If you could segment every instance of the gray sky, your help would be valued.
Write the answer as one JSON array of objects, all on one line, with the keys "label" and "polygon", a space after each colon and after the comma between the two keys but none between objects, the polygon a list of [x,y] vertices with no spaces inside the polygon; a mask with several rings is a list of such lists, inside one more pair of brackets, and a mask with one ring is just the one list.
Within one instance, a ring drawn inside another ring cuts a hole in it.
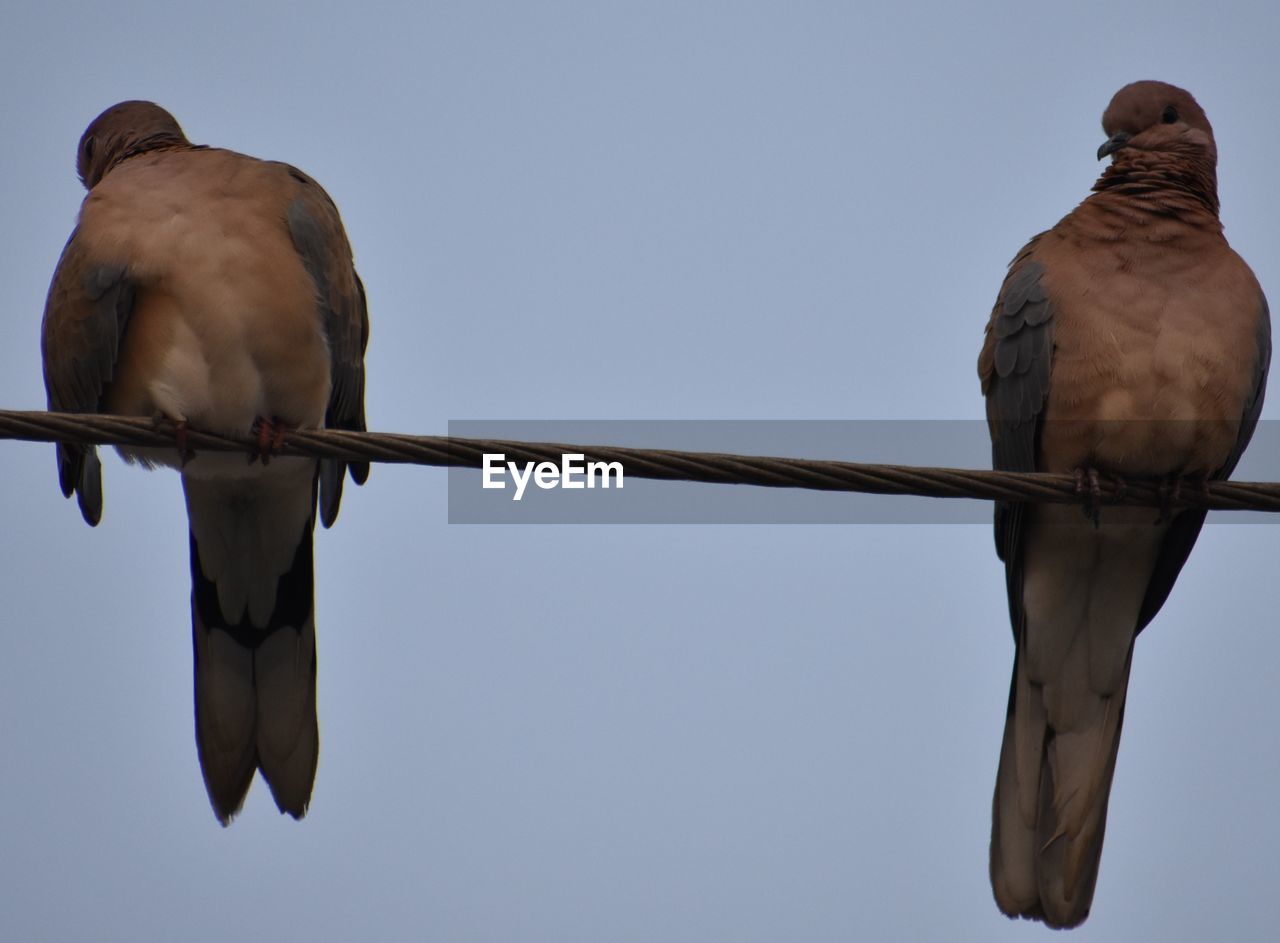
[{"label": "gray sky", "polygon": [[[107,463],[105,520],[91,531],[57,489],[52,447],[0,441],[4,615],[0,627],[0,938],[18,940],[252,939],[663,940],[1032,939],[1048,931],[999,916],[986,881],[990,804],[1012,659],[1002,574],[987,526],[449,526],[445,472],[380,466],[316,543],[321,762],[310,814],[301,824],[279,816],[260,781],[231,829],[219,828],[206,802],[193,741],[186,526],[177,476]],[[368,414],[371,429],[440,434],[450,419],[973,419],[982,415],[974,358],[1005,264],[1026,239],[1070,211],[1096,178],[1101,110],[1122,83],[1154,77],[1189,87],[1215,124],[1226,233],[1274,295],[1280,291],[1276,6],[1267,3],[993,4],[490,4],[48,3],[10,0],[0,34],[0,120],[8,131],[1,180],[0,406],[42,408],[38,329],[49,278],[83,195],[74,174],[75,144],[88,121],[115,100],[150,97],[174,112],[191,139],[297,164],[320,180],[341,207],[369,295]],[[1209,526],[1164,611],[1138,644],[1098,891],[1080,940],[1269,939],[1275,925],[1277,580],[1274,527]]]}]

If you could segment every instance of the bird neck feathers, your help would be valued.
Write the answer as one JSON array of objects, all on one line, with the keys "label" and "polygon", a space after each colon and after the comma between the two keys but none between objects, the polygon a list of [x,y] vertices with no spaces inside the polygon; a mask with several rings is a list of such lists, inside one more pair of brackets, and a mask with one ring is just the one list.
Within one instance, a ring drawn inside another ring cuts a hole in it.
[{"label": "bird neck feathers", "polygon": [[104,177],[121,164],[129,159],[139,155],[174,150],[192,150],[198,148],[190,144],[184,137],[167,132],[158,132],[131,142],[112,157],[99,178]]},{"label": "bird neck feathers", "polygon": [[1216,226],[1219,212],[1215,163],[1209,155],[1135,150],[1120,152],[1094,185],[1092,190],[1097,194],[1112,194],[1125,198],[1124,202],[1137,212],[1175,218],[1188,222],[1207,222],[1202,218],[1208,213]]}]

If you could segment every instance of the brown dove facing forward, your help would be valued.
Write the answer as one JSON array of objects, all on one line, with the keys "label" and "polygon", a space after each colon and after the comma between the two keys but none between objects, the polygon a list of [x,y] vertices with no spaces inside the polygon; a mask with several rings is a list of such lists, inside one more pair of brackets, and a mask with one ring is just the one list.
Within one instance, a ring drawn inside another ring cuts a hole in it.
[{"label": "brown dove facing forward", "polygon": [[[365,297],[337,209],[319,184],[289,165],[189,143],[174,118],[152,102],[131,101],[112,106],[91,123],[80,142],[76,166],[88,193],[53,277],[44,317],[42,342],[49,409],[160,417],[176,423],[180,449],[120,449],[127,461],[180,466],[189,519],[196,742],[208,795],[219,820],[227,825],[241,807],[256,770],[260,769],[280,810],[300,819],[310,800],[318,754],[312,541],[317,499],[326,528],[337,516],[346,464],[267,455],[286,429],[325,427],[364,430],[364,353],[368,330]],[[86,522],[97,524],[102,508],[101,469],[94,449],[61,443],[57,453],[63,494],[76,493]],[[240,437],[256,431],[264,460],[247,463],[243,453],[186,454],[184,436],[186,425]],[[352,479],[363,484],[368,464],[352,464]]]},{"label": "brown dove facing forward", "polygon": [[[1270,327],[1266,300],[1251,270],[1225,242],[1218,216],[1215,143],[1208,119],[1189,92],[1147,80],[1121,88],[1102,117],[1106,140],[1097,155],[1113,157],[1088,198],[1053,228],[1033,238],[1012,261],[993,310],[978,365],[998,470],[1072,472],[1097,497],[1099,478],[1159,477],[1173,495],[1186,482],[1228,477],[1242,455],[1260,415],[1270,357]],[[995,542],[1004,565],[1016,654],[993,805],[990,873],[996,901],[1003,912],[1069,928],[1087,918],[1096,882],[1135,637],[1160,611],[1202,527],[1206,512],[1107,507],[1091,522],[1072,505],[1011,505],[996,507]]]}]

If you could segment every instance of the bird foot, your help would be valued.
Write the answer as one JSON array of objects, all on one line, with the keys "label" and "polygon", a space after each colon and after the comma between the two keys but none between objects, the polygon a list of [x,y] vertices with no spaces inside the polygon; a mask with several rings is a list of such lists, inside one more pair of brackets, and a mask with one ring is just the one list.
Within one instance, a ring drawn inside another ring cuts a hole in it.
[{"label": "bird foot", "polygon": [[1091,466],[1084,466],[1074,469],[1075,487],[1076,494],[1084,497],[1083,511],[1085,518],[1093,522],[1095,528],[1099,526],[1100,520],[1100,509],[1102,493],[1100,476],[1098,470]]},{"label": "bird foot", "polygon": [[[1085,465],[1074,470],[1076,494],[1084,497],[1083,511],[1086,518],[1094,523],[1095,527],[1100,526],[1100,516],[1102,500],[1104,495],[1103,480],[1104,476],[1094,467]],[[1124,496],[1128,487],[1126,480],[1120,475],[1111,474],[1106,476],[1111,486],[1111,499],[1118,501]]]},{"label": "bird foot", "polygon": [[155,421],[158,428],[171,432],[175,441],[180,460],[180,468],[184,468],[196,455],[195,451],[190,447],[188,440],[188,420],[172,420],[163,416],[157,416]]},{"label": "bird foot", "polygon": [[1118,503],[1127,492],[1128,488],[1127,481],[1120,475],[1113,476],[1115,489],[1114,498]]},{"label": "bird foot", "polygon": [[1209,476],[1202,472],[1191,475],[1171,475],[1161,480],[1157,488],[1159,499],[1159,515],[1156,524],[1167,523],[1172,517],[1175,507],[1181,503],[1184,486],[1189,482],[1201,498],[1208,499],[1208,488]]},{"label": "bird foot", "polygon": [[249,453],[248,464],[260,460],[264,466],[268,465],[272,455],[279,452],[283,444],[285,435],[289,428],[279,417],[272,417],[268,419],[258,416],[253,422],[252,431],[257,440],[257,451]]}]

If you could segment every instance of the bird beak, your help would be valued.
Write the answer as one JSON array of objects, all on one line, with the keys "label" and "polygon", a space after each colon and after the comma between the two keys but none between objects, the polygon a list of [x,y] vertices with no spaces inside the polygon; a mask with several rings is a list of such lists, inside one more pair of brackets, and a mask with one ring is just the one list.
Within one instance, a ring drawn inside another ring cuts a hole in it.
[{"label": "bird beak", "polygon": [[1118,132],[1101,145],[1097,152],[1097,159],[1101,160],[1105,156],[1112,154],[1127,145],[1132,138],[1132,134],[1125,132]]}]

